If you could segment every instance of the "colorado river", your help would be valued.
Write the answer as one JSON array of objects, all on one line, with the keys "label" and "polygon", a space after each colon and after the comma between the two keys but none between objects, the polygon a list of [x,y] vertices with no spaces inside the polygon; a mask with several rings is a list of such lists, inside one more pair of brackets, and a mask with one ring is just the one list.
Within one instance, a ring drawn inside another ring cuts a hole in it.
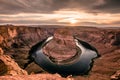
[{"label": "colorado river", "polygon": [[88,74],[88,73],[91,69],[93,64],[93,60],[99,56],[99,55],[96,49],[92,46],[86,42],[82,41],[78,39],[75,39],[76,46],[80,49],[80,53],[78,50],[78,54],[79,54],[81,55],[77,55],[76,59],[75,59],[71,62],[69,64],[69,62],[65,64],[59,64],[52,61],[51,60],[50,58],[43,53],[42,49],[45,45],[46,44],[51,40],[52,40],[53,37],[49,37],[48,39],[44,40],[36,45],[32,47],[32,48],[30,52],[31,56],[34,60],[36,64],[37,64],[46,71],[50,73],[58,73],[62,76],[65,77],[69,75],[73,75],[74,76],[79,75],[83,75]]}]

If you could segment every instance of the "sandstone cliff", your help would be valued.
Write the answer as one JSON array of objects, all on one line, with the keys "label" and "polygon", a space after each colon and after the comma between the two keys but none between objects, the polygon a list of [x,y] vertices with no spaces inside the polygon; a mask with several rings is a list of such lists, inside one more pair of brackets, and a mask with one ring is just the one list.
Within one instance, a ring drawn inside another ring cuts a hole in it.
[{"label": "sandstone cliff", "polygon": [[[98,51],[101,56],[100,58],[96,60],[92,69],[89,76],[85,77],[79,76],[74,79],[78,80],[80,79],[87,80],[96,80],[97,77],[98,79],[99,80],[109,80],[112,75],[118,70],[120,70],[120,29],[113,29],[95,28],[80,28],[76,27],[74,28],[68,28],[66,29],[70,30],[75,37],[85,41],[96,47]],[[0,46],[3,50],[5,55],[9,55],[12,59],[14,59],[21,68],[24,68],[25,62],[26,64],[29,60],[28,59],[29,51],[33,45],[37,44],[40,40],[41,41],[49,36],[53,35],[53,34],[56,29],[57,28],[51,28],[37,27],[33,28],[35,27],[16,26],[1,26],[0,29]],[[37,73],[44,72],[41,68],[34,63],[30,63],[26,69],[28,72],[29,73],[33,73],[31,72]],[[3,63],[1,60],[0,64],[4,66],[6,64],[1,64]]]}]

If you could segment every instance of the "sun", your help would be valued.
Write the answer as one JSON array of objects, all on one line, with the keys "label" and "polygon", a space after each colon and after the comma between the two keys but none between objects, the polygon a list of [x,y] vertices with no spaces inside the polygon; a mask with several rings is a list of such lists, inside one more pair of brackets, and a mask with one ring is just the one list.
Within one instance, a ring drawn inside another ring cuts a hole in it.
[{"label": "sun", "polygon": [[73,26],[73,25],[77,25],[78,22],[79,24],[79,20],[76,18],[64,18],[57,21],[59,22],[66,23]]},{"label": "sun", "polygon": [[79,21],[74,18],[70,18],[70,20],[69,18],[70,24],[75,24]]}]

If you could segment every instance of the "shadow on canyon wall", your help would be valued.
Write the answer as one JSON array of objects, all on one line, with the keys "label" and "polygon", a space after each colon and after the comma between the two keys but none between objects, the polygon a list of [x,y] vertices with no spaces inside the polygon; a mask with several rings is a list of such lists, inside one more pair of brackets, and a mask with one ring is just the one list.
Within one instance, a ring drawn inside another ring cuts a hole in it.
[{"label": "shadow on canyon wall", "polygon": [[[111,75],[112,75],[118,70],[120,70],[120,34],[120,30],[119,28],[114,29],[100,28],[82,27],[73,27],[71,28],[66,28],[71,31],[72,31],[73,35],[77,38],[79,39],[87,42],[94,46],[98,51],[101,56],[102,57],[97,60],[96,60],[92,70],[89,77],[85,78],[80,76],[75,79],[77,80],[82,79],[87,80],[88,78],[91,80],[99,75],[98,80],[104,79],[103,80],[109,79]],[[10,56],[11,58],[15,60],[21,68],[24,68],[24,66],[28,61],[29,51],[31,48],[33,46],[40,41],[41,41],[52,35],[57,28],[38,27],[34,27],[16,26],[0,26],[0,46],[3,50],[5,54]],[[34,63],[30,63],[26,68],[26,69],[29,74],[33,72],[36,73],[46,73],[46,72],[42,70],[39,66]]]}]

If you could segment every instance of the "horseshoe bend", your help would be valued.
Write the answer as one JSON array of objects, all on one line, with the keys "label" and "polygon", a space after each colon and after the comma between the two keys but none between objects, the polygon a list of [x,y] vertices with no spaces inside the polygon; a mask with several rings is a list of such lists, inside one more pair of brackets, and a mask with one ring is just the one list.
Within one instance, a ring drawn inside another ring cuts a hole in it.
[{"label": "horseshoe bend", "polygon": [[[21,74],[26,77],[27,76],[31,78],[34,76],[34,80],[37,76],[41,76],[41,78],[45,76],[51,77],[51,79],[54,78],[63,80],[66,79],[65,77],[72,75],[75,80],[83,79],[84,80],[88,80],[86,79],[92,80],[96,78],[96,77],[100,80],[104,79],[108,80],[114,77],[115,74],[119,74],[119,70],[120,64],[119,66],[120,54],[120,49],[119,51],[120,45],[120,30],[117,28],[106,28],[86,27],[59,27],[55,26],[47,28],[42,26],[36,27],[15,26],[11,25],[12,26],[6,25],[2,25],[0,28],[0,56],[0,60],[1,62],[0,67],[4,67],[5,68],[1,68],[0,79],[10,77],[6,75],[11,75],[14,77],[12,78],[19,77]],[[4,56],[9,56],[11,59],[8,60],[12,61],[11,65],[7,65],[9,64],[6,60],[9,58]],[[16,67],[16,70],[12,69],[13,68],[9,69],[9,67]],[[22,72],[19,72],[21,68]],[[34,75],[29,74],[34,73]],[[59,75],[54,75],[57,73]],[[13,75],[18,75],[16,76]],[[23,80],[25,79],[20,79]]]}]

